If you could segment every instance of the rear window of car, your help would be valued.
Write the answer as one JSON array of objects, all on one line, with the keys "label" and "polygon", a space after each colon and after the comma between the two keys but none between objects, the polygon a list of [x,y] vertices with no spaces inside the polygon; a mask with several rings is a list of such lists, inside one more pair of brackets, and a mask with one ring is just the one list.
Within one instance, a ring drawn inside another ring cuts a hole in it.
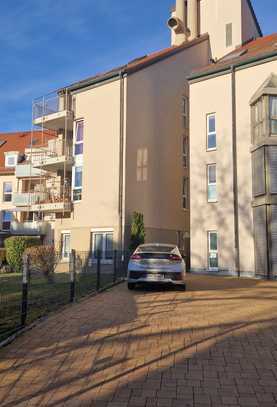
[{"label": "rear window of car", "polygon": [[168,246],[150,245],[146,245],[138,248],[137,252],[140,253],[171,253],[177,248],[174,246]]}]

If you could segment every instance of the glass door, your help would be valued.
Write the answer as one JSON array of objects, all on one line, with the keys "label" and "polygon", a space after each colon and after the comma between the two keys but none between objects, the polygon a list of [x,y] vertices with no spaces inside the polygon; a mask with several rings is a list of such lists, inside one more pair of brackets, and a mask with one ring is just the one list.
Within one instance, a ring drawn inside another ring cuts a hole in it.
[{"label": "glass door", "polygon": [[69,260],[71,248],[71,244],[70,243],[71,237],[70,233],[63,233],[62,236],[62,259],[65,260]]},{"label": "glass door", "polygon": [[102,262],[106,262],[109,263],[113,258],[113,232],[107,232],[93,232],[92,235],[92,247],[93,259],[96,260],[98,255],[98,253],[100,253],[100,257]]},{"label": "glass door", "polygon": [[218,235],[216,231],[211,231],[209,232],[208,233],[208,268],[211,270],[218,270]]}]

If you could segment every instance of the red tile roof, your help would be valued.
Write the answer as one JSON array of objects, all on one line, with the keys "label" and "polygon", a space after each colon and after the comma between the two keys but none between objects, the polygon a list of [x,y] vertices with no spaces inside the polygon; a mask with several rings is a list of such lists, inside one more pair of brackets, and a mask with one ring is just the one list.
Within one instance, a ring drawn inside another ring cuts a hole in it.
[{"label": "red tile roof", "polygon": [[47,144],[48,140],[49,140],[57,136],[55,133],[50,131],[34,131],[32,136],[32,131],[28,131],[24,132],[4,133],[0,133],[0,174],[13,174],[15,170],[12,168],[5,168],[5,152],[11,152],[15,151],[23,154],[25,153],[25,149],[31,145],[31,141],[33,138],[33,147],[40,147]]},{"label": "red tile roof", "polygon": [[258,38],[247,43],[237,48],[233,51],[217,61],[207,66],[200,69],[195,70],[191,76],[191,80],[199,75],[204,74],[209,75],[222,70],[227,69],[231,66],[245,62],[247,63],[256,58],[265,58],[270,55],[277,53],[277,33],[275,33],[270,35],[263,37]]}]

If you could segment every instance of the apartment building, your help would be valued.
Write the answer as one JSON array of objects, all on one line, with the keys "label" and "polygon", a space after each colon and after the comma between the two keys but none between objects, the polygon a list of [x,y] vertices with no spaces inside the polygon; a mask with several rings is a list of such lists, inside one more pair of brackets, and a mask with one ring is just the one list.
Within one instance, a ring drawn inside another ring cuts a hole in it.
[{"label": "apartment building", "polygon": [[191,261],[193,270],[223,271],[234,274],[277,278],[277,203],[276,199],[277,161],[277,33],[247,43],[214,63],[193,73],[190,78],[190,113],[191,117],[190,132],[191,230]]},{"label": "apartment building", "polygon": [[[199,106],[201,101],[196,98],[190,103],[189,77],[197,70],[204,69],[212,62],[213,69],[224,56],[251,40],[263,36],[250,0],[177,0],[168,21],[171,32],[171,47],[139,58],[108,72],[85,79],[33,101],[33,124],[36,131],[54,131],[57,135],[57,142],[50,141],[42,157],[39,151],[37,159],[33,145],[30,154],[31,167],[40,173],[40,185],[49,190],[49,186],[56,190],[56,195],[36,200],[37,187],[32,182],[28,200],[28,213],[39,213],[40,218],[50,224],[51,232],[47,239],[54,239],[56,246],[61,248],[63,258],[67,260],[71,248],[94,252],[101,249],[103,261],[108,261],[112,249],[128,249],[131,217],[134,210],[144,213],[147,241],[158,241],[178,244],[190,259],[190,238],[195,224],[190,220],[190,207],[195,217],[196,211],[194,189],[195,175],[190,174],[190,168],[195,171],[193,148],[201,150],[200,135],[195,136],[194,124],[198,119],[201,124]],[[214,120],[211,115],[210,120],[212,133]],[[204,206],[199,208],[201,217],[205,210]],[[190,155],[190,142],[193,138],[192,151]],[[190,114],[192,119],[190,135]],[[209,90],[210,100],[213,91]]]},{"label": "apartment building", "polygon": [[[55,137],[54,134],[47,132],[29,132],[0,133],[0,188],[1,194],[0,247],[2,247],[5,238],[14,235],[24,235],[43,236],[47,231],[40,225],[32,220],[28,219],[27,212],[22,213],[14,206],[20,203],[20,199],[24,196],[22,185],[25,182],[30,183],[30,166],[28,160],[28,149],[30,149],[32,142],[37,148],[42,147],[45,142]],[[25,172],[21,172],[23,168]]]}]

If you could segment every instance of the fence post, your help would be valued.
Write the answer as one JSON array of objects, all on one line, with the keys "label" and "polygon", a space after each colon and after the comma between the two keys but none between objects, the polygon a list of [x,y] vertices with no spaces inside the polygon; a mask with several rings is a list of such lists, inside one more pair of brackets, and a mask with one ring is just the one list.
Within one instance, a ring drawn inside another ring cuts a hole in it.
[{"label": "fence post", "polygon": [[70,274],[70,302],[73,303],[75,299],[76,278],[76,251],[73,249],[72,248],[70,262],[71,263]]},{"label": "fence post", "polygon": [[29,272],[29,256],[25,254],[24,256],[23,254],[23,266],[22,287],[22,292],[21,313],[21,326],[24,327],[26,323],[28,306],[28,292]]},{"label": "fence post", "polygon": [[117,280],[117,250],[114,250],[113,263],[114,268],[113,271],[113,282],[114,284]]},{"label": "fence post", "polygon": [[96,287],[97,291],[99,291],[101,284],[100,277],[101,279],[101,252],[99,249],[97,252],[97,282]]}]

